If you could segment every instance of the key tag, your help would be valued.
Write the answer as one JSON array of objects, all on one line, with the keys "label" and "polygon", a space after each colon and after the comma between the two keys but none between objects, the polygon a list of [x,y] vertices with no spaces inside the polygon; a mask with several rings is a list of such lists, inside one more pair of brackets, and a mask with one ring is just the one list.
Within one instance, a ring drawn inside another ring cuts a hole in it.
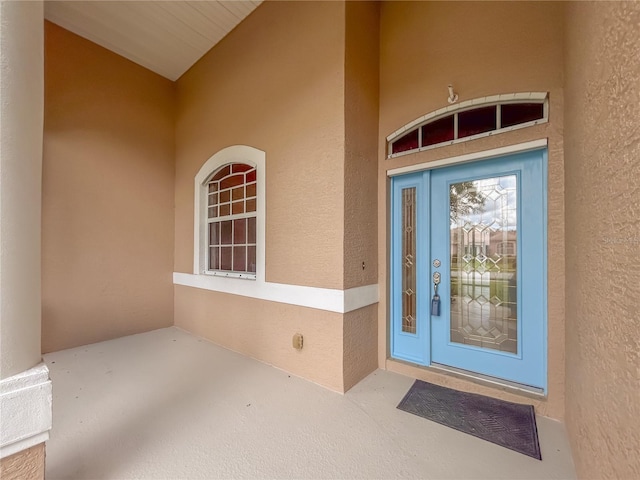
[{"label": "key tag", "polygon": [[431,303],[431,315],[434,316],[440,316],[440,307],[441,309],[440,297],[437,292],[438,288],[438,284],[434,284],[434,294]]}]

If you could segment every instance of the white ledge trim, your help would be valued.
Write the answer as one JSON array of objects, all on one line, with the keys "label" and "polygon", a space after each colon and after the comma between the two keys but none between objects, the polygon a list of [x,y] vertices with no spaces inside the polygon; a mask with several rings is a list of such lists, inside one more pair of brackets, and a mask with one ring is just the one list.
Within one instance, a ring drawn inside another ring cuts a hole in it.
[{"label": "white ledge trim", "polygon": [[497,157],[516,153],[520,153],[546,147],[549,141],[545,138],[508,146],[461,155],[428,162],[421,163],[387,170],[387,176],[391,177],[407,173],[448,166],[449,165],[458,164]]},{"label": "white ledge trim", "polygon": [[245,279],[229,278],[173,272],[173,284],[248,297],[340,313],[346,313],[377,303],[379,296],[377,284],[369,285],[343,290],[254,281]]},{"label": "white ledge trim", "polygon": [[4,458],[37,445],[48,440],[49,434],[52,424],[52,390],[48,367],[43,362],[35,367],[19,374],[0,380],[0,458]]}]

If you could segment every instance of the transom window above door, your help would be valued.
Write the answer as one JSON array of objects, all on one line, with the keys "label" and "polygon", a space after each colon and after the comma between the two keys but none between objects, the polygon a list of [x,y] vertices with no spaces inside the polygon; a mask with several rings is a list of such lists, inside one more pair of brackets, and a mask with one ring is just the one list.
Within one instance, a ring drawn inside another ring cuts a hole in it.
[{"label": "transom window above door", "polygon": [[470,100],[449,106],[425,115],[411,122],[387,137],[389,158],[470,140],[534,125],[548,121],[548,95],[544,92],[528,92],[526,93],[504,94]]}]

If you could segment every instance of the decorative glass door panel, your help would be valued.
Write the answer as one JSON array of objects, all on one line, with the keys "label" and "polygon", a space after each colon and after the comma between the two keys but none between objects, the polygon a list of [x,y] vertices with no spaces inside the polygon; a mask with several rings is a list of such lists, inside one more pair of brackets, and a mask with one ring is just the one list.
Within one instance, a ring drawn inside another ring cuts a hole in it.
[{"label": "decorative glass door panel", "polygon": [[402,289],[402,331],[409,333],[416,333],[416,233],[416,187],[406,188],[402,190]]},{"label": "decorative glass door panel", "polygon": [[513,175],[453,183],[449,185],[450,208],[450,282],[451,286],[450,341],[516,354],[518,348],[517,325],[517,177]]},{"label": "decorative glass door panel", "polygon": [[430,172],[422,172],[393,179],[393,218],[392,241],[394,248],[391,282],[394,294],[391,299],[392,321],[391,348],[392,356],[408,361],[420,364],[427,364],[429,357],[428,347],[430,335],[428,319],[425,309],[426,301],[419,293],[430,286],[424,284],[420,274],[426,267],[428,252],[424,251],[423,243],[428,222],[428,210],[422,207],[429,189],[427,180]]},{"label": "decorative glass door panel", "polygon": [[[405,175],[393,179],[392,189],[391,314],[391,356],[423,365],[439,364],[544,389],[546,385],[546,149]],[[435,278],[438,279],[439,308],[431,309]]]}]

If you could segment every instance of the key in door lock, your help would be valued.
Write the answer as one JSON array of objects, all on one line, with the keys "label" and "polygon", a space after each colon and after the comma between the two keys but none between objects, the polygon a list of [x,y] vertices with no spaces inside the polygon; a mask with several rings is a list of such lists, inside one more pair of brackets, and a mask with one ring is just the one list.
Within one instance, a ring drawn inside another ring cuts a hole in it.
[{"label": "key in door lock", "polygon": [[441,279],[441,275],[439,272],[435,272],[433,275],[433,281],[434,285],[438,285],[440,283]]}]

